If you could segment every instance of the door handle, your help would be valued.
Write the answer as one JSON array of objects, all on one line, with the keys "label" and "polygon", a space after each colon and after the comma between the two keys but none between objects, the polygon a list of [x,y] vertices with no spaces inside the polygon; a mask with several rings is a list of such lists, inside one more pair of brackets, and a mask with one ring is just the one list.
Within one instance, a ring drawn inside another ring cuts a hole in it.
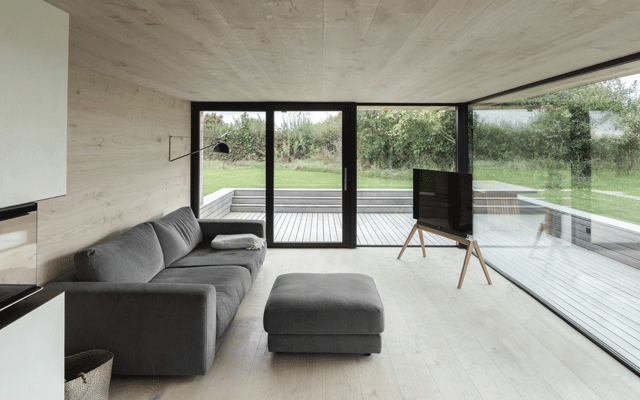
[{"label": "door handle", "polygon": [[347,191],[347,168],[344,168],[343,179],[343,191]]}]

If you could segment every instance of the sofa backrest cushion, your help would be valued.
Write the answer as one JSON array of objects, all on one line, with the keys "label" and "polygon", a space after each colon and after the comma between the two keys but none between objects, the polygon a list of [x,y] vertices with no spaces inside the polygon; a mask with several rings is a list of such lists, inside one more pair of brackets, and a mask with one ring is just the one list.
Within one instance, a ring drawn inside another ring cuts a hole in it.
[{"label": "sofa backrest cushion", "polygon": [[167,215],[152,222],[164,255],[164,262],[165,266],[169,266],[175,261],[189,254],[203,239],[201,228],[190,207],[183,207],[168,214]]},{"label": "sofa backrest cushion", "polygon": [[151,224],[147,222],[138,225],[109,241],[81,251],[75,254],[74,258],[78,279],[82,281],[109,282],[131,282],[144,283],[149,281],[164,268],[163,254],[156,234]]}]

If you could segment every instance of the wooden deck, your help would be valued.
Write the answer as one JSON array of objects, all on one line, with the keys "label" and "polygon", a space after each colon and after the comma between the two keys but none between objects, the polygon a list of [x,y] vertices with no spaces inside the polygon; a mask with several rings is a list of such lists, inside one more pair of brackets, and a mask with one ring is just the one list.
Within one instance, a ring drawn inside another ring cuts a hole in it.
[{"label": "wooden deck", "polygon": [[[274,238],[275,242],[342,242],[342,221],[340,213],[275,213]],[[374,245],[381,246],[402,246],[415,223],[411,214],[401,213],[358,213],[357,234],[357,245],[362,246]],[[236,212],[230,212],[221,218],[228,219],[265,219],[265,213],[259,212],[250,213]],[[454,245],[453,241],[425,233],[425,245],[435,246]],[[416,234],[409,245],[420,246],[418,235]]]}]

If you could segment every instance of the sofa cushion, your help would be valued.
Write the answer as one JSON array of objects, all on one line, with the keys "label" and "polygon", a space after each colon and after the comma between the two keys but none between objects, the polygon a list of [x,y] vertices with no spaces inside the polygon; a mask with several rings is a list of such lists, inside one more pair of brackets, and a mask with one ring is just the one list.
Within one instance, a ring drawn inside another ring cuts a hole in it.
[{"label": "sofa cushion", "polygon": [[198,245],[202,240],[202,233],[199,225],[190,207],[183,207],[168,214],[167,215],[152,222],[153,227],[155,230],[163,252],[165,265],[167,266],[186,255]]},{"label": "sofa cushion", "polygon": [[217,266],[213,267],[183,268],[165,269],[152,279],[150,283],[179,283],[186,284],[193,283],[213,285],[216,289],[216,337],[221,336],[231,323],[241,302],[251,286],[251,278],[247,269],[239,266]]},{"label": "sofa cushion", "polygon": [[217,266],[222,265],[236,265],[244,267],[248,269],[251,275],[252,279],[255,279],[258,270],[264,262],[266,255],[266,246],[257,250],[238,249],[230,250],[214,250],[209,247],[207,243],[203,243],[186,256],[169,265],[168,268],[187,267]]},{"label": "sofa cushion", "polygon": [[124,233],[107,242],[81,251],[75,254],[74,258],[78,279],[82,281],[143,283],[149,281],[159,272],[164,269],[163,255],[158,238],[151,224],[147,222],[136,226]]}]

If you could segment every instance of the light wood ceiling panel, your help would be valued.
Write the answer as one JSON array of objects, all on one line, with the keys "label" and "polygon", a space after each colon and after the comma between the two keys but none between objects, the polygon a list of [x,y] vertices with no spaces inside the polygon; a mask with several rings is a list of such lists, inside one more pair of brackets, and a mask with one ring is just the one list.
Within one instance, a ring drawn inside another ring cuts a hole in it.
[{"label": "light wood ceiling panel", "polygon": [[[45,0],[70,14],[70,63],[112,76],[180,98],[195,101],[341,101],[411,103],[452,103],[465,102],[640,51],[640,2],[636,0],[400,0],[241,0]],[[624,73],[639,73],[640,69],[626,69]]]}]

